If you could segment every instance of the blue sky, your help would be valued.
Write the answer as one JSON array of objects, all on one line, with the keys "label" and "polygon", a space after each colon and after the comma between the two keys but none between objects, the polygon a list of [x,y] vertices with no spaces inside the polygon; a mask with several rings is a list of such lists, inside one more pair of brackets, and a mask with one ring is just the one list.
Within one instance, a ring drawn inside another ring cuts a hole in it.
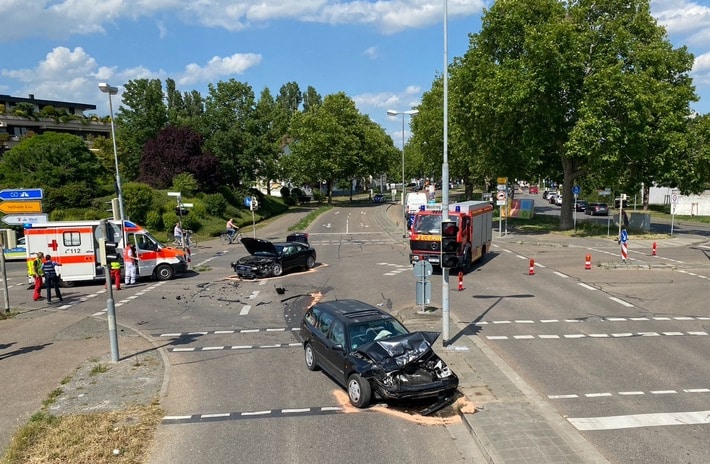
[{"label": "blue sky", "polygon": [[[250,84],[257,97],[265,86],[276,96],[281,85],[295,80],[304,92],[310,84],[322,95],[343,91],[355,101],[360,111],[385,128],[399,147],[402,142],[402,116],[387,117],[386,110],[404,111],[419,103],[422,95],[444,67],[444,0],[213,0],[0,0],[0,43],[4,51],[0,66],[0,94],[95,104],[99,115],[109,114],[107,96],[96,87],[102,81],[120,87],[133,78],[174,78],[181,92],[196,90],[207,96],[207,84],[233,79]],[[710,0],[652,0],[652,14],[666,27],[673,46],[686,45],[696,58],[692,74],[700,101],[691,106],[700,113],[710,113]],[[468,34],[479,31],[482,10],[494,2],[477,0],[448,0],[448,61],[464,54],[468,47]],[[121,104],[114,99],[115,110]]]}]

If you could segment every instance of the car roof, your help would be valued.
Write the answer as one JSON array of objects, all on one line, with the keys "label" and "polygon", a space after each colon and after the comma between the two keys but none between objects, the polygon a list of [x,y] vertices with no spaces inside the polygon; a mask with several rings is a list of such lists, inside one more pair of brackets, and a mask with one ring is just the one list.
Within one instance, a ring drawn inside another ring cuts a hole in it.
[{"label": "car roof", "polygon": [[315,305],[318,309],[326,311],[347,324],[366,322],[377,320],[391,319],[393,316],[383,311],[376,307],[358,300],[350,299],[325,302],[320,302]]}]

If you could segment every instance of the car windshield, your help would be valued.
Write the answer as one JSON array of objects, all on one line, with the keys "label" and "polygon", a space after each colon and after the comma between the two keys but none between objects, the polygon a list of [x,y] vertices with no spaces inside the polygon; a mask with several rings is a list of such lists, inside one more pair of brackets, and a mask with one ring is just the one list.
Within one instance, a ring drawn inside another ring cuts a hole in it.
[{"label": "car windshield", "polygon": [[348,330],[349,338],[351,342],[351,349],[354,350],[360,346],[370,342],[387,338],[392,336],[401,335],[409,333],[407,329],[397,320],[393,318],[391,319],[371,321],[364,323],[349,325]]}]

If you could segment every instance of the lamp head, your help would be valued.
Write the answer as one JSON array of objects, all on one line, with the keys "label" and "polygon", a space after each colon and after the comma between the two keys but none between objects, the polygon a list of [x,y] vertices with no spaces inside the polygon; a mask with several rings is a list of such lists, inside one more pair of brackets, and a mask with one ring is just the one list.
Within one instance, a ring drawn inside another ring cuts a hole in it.
[{"label": "lamp head", "polygon": [[396,116],[400,113],[395,110],[387,110],[387,115],[390,116]]},{"label": "lamp head", "polygon": [[111,86],[107,83],[100,83],[98,86],[101,91],[105,93],[107,93],[111,95],[116,95],[118,92],[118,88],[116,87]]}]

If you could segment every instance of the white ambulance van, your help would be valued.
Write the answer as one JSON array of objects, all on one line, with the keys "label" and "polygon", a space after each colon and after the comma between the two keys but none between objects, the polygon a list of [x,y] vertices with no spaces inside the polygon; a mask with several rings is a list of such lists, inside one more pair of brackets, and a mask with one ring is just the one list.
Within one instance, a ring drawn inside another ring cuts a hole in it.
[{"label": "white ambulance van", "polygon": [[[33,259],[38,251],[51,256],[53,260],[61,265],[60,272],[62,280],[68,282],[104,280],[105,276],[100,261],[98,240],[100,236],[100,220],[90,221],[58,221],[32,225],[24,230],[26,245],[26,255],[28,260]],[[142,227],[130,221],[124,221],[128,242],[135,245],[139,260],[138,277],[149,276],[157,280],[168,280],[188,269],[189,252],[164,245]],[[118,250],[122,252],[124,247],[120,221],[108,221],[110,236],[106,239],[118,243]]]}]

